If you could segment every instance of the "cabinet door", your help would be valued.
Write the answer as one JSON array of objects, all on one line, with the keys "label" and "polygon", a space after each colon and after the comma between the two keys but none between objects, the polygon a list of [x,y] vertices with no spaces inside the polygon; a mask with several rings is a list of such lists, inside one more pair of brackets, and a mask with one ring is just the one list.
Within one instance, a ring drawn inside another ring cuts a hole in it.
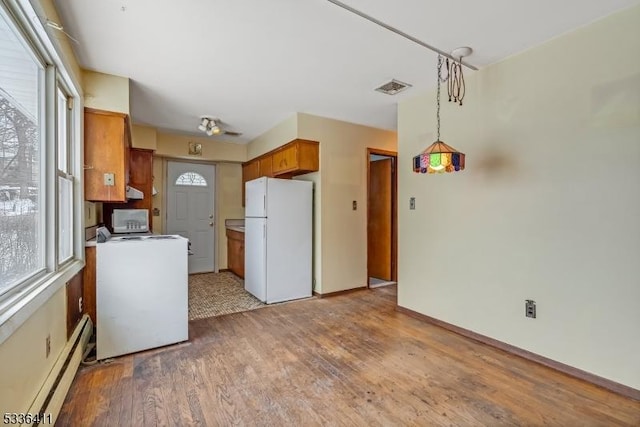
[{"label": "cabinet door", "polygon": [[317,171],[319,170],[319,145],[316,141],[298,140],[296,143],[298,147],[298,157],[297,157],[299,173],[307,173]]},{"label": "cabinet door", "polygon": [[83,298],[84,312],[89,315],[94,326],[96,325],[96,246],[85,247],[85,266],[83,272]]},{"label": "cabinet door", "polygon": [[[128,140],[126,136],[128,129],[128,122],[125,114],[104,112],[97,110],[86,109],[84,125],[85,147],[85,199],[91,201],[122,202],[126,201],[126,186],[128,182]],[[105,185],[105,174],[113,174],[113,185]]]},{"label": "cabinet door", "polygon": [[262,177],[264,176],[269,177],[273,177],[272,156],[268,156],[259,159],[259,176]]},{"label": "cabinet door", "polygon": [[83,292],[83,277],[82,273],[77,273],[70,281],[66,283],[67,309],[67,338],[70,338],[77,324],[80,320],[84,309]]},{"label": "cabinet door", "polygon": [[244,279],[244,267],[245,259],[244,240],[237,243],[239,243],[239,249],[238,253],[237,264],[238,276],[239,276]]},{"label": "cabinet door", "polygon": [[275,152],[272,157],[273,167],[273,171],[274,175],[276,175],[290,171],[296,169],[298,163],[297,158],[298,146],[295,144]]},{"label": "cabinet door", "polygon": [[245,183],[252,180],[260,177],[260,162],[257,160],[245,163],[242,167],[242,206],[245,206]]},{"label": "cabinet door", "polygon": [[143,199],[139,200],[130,200],[128,204],[131,204],[130,208],[137,209],[147,209],[149,212],[149,225],[151,226],[152,220],[151,215],[152,211],[153,169],[153,150],[139,149],[132,148],[130,151],[130,181],[129,185],[143,192]]},{"label": "cabinet door", "polygon": [[111,218],[114,209],[147,209],[149,213],[148,219],[149,223],[150,231],[152,231],[152,212],[153,202],[152,198],[153,180],[153,150],[133,148],[129,150],[129,166],[130,174],[129,185],[143,192],[143,199],[133,199],[129,200],[125,203],[103,203],[103,218],[106,225],[110,228],[112,227]]}]

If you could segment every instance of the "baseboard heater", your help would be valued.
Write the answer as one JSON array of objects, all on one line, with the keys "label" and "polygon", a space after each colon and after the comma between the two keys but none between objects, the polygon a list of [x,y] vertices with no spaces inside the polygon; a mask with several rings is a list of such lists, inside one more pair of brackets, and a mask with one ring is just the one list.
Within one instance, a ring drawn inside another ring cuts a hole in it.
[{"label": "baseboard heater", "polygon": [[46,419],[46,424],[54,424],[59,414],[74,377],[82,360],[84,351],[93,333],[93,325],[89,316],[85,314],[81,319],[67,343],[35,399],[28,412],[34,414],[38,413],[43,414],[50,414],[51,418]]}]

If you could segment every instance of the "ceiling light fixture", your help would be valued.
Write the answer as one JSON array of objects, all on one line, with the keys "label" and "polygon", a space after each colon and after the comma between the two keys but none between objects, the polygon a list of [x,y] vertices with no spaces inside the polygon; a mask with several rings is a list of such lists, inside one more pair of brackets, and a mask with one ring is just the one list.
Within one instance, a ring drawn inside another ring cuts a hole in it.
[{"label": "ceiling light fixture", "polygon": [[219,135],[222,131],[221,127],[216,123],[216,119],[205,116],[201,118],[201,121],[198,127],[199,130],[205,132],[208,136]]},{"label": "ceiling light fixture", "polygon": [[[440,139],[440,92],[441,82],[449,81],[453,78],[462,78],[461,68],[460,67],[458,77],[452,77],[450,65],[447,63],[449,72],[446,78],[442,79],[442,72],[443,60],[441,55],[438,55],[437,72],[437,140],[418,155],[413,158],[413,170],[417,173],[438,173],[460,171],[465,169],[465,154],[460,152],[444,143]],[[460,81],[458,81],[454,87],[454,100],[459,101],[462,106],[462,97],[464,97],[464,89],[460,93]],[[462,79],[462,89],[464,87],[464,83]],[[457,73],[456,69],[453,73]]]},{"label": "ceiling light fixture", "polygon": [[208,118],[204,117],[203,117],[199,126],[198,127],[199,130],[205,132],[207,131],[207,127],[209,123],[210,120]]}]

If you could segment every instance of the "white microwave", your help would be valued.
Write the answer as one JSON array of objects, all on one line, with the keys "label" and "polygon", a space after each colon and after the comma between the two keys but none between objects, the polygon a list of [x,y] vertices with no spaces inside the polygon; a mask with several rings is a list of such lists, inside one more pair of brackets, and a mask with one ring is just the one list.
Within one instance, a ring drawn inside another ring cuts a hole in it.
[{"label": "white microwave", "polygon": [[112,225],[114,233],[142,233],[149,232],[149,213],[148,209],[114,209],[112,215]]}]

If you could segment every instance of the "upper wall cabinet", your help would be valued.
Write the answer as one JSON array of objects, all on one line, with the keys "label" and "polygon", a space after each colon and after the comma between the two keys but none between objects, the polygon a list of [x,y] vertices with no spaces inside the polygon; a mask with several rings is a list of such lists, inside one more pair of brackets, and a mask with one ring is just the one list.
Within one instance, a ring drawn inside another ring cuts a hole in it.
[{"label": "upper wall cabinet", "polygon": [[104,223],[112,230],[111,216],[114,209],[147,209],[148,215],[149,226],[152,227],[153,189],[153,150],[133,148],[129,149],[129,167],[130,171],[129,180],[129,185],[143,193],[143,199],[131,199],[124,203],[103,203],[103,213]]},{"label": "upper wall cabinet", "polygon": [[242,202],[244,207],[245,182],[261,177],[290,178],[294,176],[314,172],[319,170],[319,143],[316,141],[297,139],[247,162],[243,163],[242,190]]},{"label": "upper wall cabinet", "polygon": [[116,202],[126,202],[126,188],[129,178],[129,162],[130,128],[128,115],[124,114],[85,108],[84,119],[85,199],[91,201]]},{"label": "upper wall cabinet", "polygon": [[275,150],[272,154],[272,169],[274,177],[288,177],[318,171],[319,167],[319,143],[315,141],[297,139]]}]

